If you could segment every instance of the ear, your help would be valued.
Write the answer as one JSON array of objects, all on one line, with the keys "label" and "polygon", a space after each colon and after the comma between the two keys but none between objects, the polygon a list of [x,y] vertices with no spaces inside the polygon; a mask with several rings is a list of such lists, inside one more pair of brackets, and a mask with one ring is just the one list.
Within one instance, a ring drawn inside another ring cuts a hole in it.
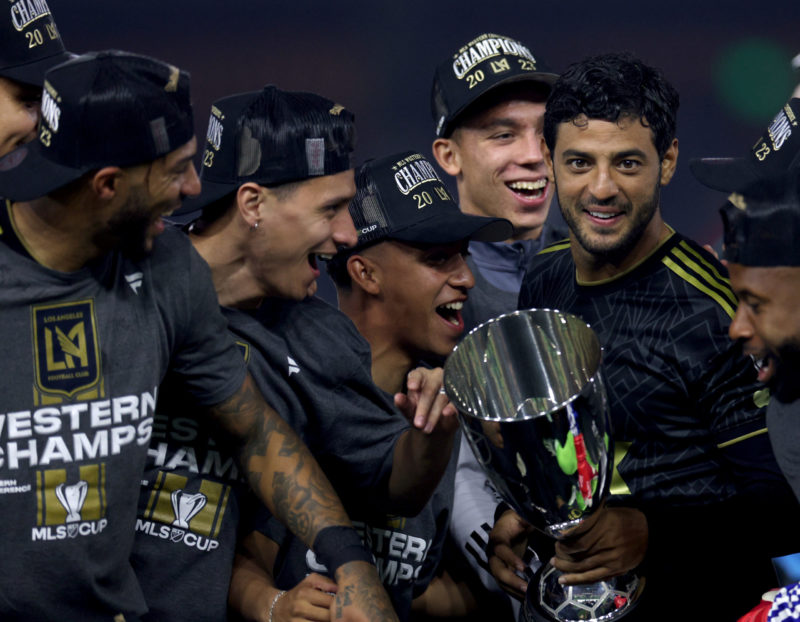
[{"label": "ear", "polygon": [[236,194],[236,203],[238,212],[248,228],[255,228],[262,218],[261,209],[261,205],[264,201],[264,196],[263,187],[253,182],[247,182],[239,187]]},{"label": "ear", "polygon": [[108,166],[100,169],[90,176],[89,185],[93,193],[99,198],[106,201],[114,199],[117,195],[120,189],[120,182],[124,175],[124,171],[120,167],[112,166]]},{"label": "ear", "polygon": [[380,279],[380,272],[376,263],[364,255],[358,254],[354,254],[347,260],[347,267],[348,273],[353,283],[370,295],[376,296],[381,292]]},{"label": "ear", "polygon": [[554,183],[555,179],[554,169],[553,164],[552,155],[546,143],[544,137],[540,137],[540,150],[543,156],[543,159],[548,171],[547,176],[550,183]]},{"label": "ear", "polygon": [[438,138],[433,142],[432,149],[433,155],[439,165],[447,174],[456,177],[461,171],[461,165],[459,147],[458,143],[452,138]]},{"label": "ear", "polygon": [[678,140],[676,137],[665,153],[661,163],[661,178],[660,182],[662,186],[666,186],[672,178],[676,170],[678,155]]}]

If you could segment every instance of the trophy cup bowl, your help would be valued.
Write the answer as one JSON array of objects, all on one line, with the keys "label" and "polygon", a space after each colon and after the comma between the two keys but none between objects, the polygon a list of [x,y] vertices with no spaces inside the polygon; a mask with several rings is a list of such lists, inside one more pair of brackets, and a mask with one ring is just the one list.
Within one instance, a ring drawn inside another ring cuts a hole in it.
[{"label": "trophy cup bowl", "polygon": [[[531,309],[502,315],[473,329],[450,354],[443,369],[446,394],[459,411],[462,428],[478,462],[504,500],[527,522],[555,539],[563,538],[600,508],[609,489],[613,468],[613,446],[608,405],[600,368],[602,349],[594,331],[581,318],[555,310]],[[559,571],[546,563],[529,583],[522,618],[533,621],[618,620],[635,606],[644,582],[632,573],[594,584],[563,586],[558,583]]]}]

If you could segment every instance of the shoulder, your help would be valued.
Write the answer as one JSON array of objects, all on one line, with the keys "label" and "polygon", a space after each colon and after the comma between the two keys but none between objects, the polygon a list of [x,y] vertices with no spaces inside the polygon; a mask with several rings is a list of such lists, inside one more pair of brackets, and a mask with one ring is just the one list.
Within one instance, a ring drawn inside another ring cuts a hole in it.
[{"label": "shoulder", "polygon": [[687,295],[701,303],[705,303],[731,319],[735,313],[737,300],[731,288],[726,268],[708,251],[692,240],[676,233],[669,242],[661,259],[661,264],[667,269],[674,280],[683,287]]}]

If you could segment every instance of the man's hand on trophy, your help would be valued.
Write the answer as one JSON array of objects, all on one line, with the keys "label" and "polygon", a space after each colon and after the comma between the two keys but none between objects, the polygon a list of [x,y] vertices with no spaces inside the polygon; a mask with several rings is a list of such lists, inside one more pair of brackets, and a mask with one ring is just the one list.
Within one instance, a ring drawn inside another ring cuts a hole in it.
[{"label": "man's hand on trophy", "polygon": [[638,566],[644,559],[648,542],[648,527],[645,515],[637,509],[620,507],[604,507],[593,516],[594,520],[587,521],[588,528],[557,542],[555,547],[556,555],[549,562],[564,574],[558,581],[565,584],[591,583],[618,576]]},{"label": "man's hand on trophy", "polygon": [[529,535],[534,529],[514,511],[509,509],[498,518],[490,534],[487,549],[490,571],[502,589],[517,598],[523,599],[528,585],[528,581],[520,577],[518,573],[523,573],[527,567],[521,557],[525,549]]},{"label": "man's hand on trophy", "polygon": [[398,619],[387,594],[379,578],[375,566],[361,561],[354,561],[343,564],[336,570],[335,575],[337,590],[334,600],[331,604],[331,620],[335,621],[372,622],[397,622]]},{"label": "man's hand on trophy", "polygon": [[406,381],[406,393],[397,393],[394,397],[394,403],[414,426],[428,434],[434,431],[448,435],[453,434],[458,426],[457,411],[454,405],[448,399],[443,387],[443,371],[441,367],[433,368],[420,367],[409,372]]}]

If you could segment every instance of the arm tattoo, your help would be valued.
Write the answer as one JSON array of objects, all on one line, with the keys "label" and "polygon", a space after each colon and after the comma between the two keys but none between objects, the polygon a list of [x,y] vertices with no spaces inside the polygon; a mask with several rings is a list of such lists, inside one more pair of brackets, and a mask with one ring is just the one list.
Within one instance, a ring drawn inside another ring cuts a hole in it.
[{"label": "arm tattoo", "polygon": [[271,510],[290,530],[310,547],[319,531],[327,526],[350,525],[349,519],[331,485],[299,437],[266,403],[249,375],[241,388],[229,399],[211,409],[213,417],[234,441],[240,463],[252,487]]}]

